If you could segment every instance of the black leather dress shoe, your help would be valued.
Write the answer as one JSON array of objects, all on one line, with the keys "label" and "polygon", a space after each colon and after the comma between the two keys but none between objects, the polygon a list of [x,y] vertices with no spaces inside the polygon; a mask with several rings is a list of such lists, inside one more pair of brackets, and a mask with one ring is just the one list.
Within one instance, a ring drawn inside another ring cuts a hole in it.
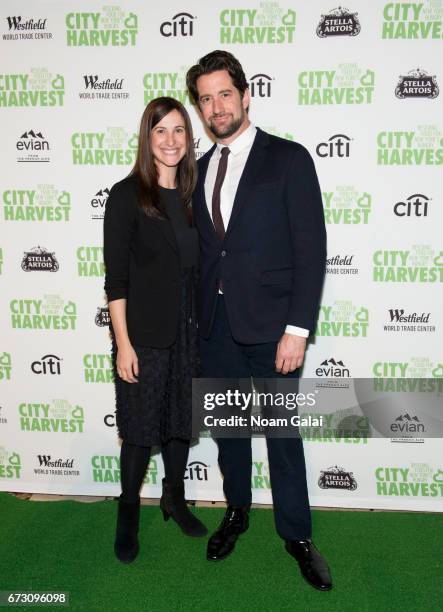
[{"label": "black leather dress shoe", "polygon": [[209,539],[207,549],[207,560],[221,560],[228,556],[233,550],[238,536],[243,533],[248,529],[249,525],[248,507],[238,507],[228,506],[224,517],[219,527]]},{"label": "black leather dress shoe", "polygon": [[328,591],[332,589],[332,581],[329,566],[311,541],[306,540],[302,541],[286,541],[286,551],[297,560],[302,574],[306,581],[315,588],[322,591]]}]

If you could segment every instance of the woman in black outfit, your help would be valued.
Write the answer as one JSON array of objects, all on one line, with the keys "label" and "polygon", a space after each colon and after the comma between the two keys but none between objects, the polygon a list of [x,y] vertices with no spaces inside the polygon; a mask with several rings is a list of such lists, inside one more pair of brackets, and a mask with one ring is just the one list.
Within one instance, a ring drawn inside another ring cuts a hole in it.
[{"label": "woman in black outfit", "polygon": [[196,179],[196,167],[191,123],[187,112],[181,103],[171,98],[163,97],[149,102],[141,119],[137,160],[129,176],[112,187],[107,203],[104,224],[104,254],[106,269],[105,288],[109,305],[113,343],[117,427],[122,441],[120,463],[122,492],[119,501],[114,553],[122,562],[131,563],[138,554],[138,531],[140,507],[139,492],[149,463],[151,447],[160,444],[165,470],[165,476],[160,504],[165,521],[171,516],[188,536],[204,536],[207,532],[205,526],[189,511],[184,498],[184,478],[191,436],[191,403],[192,377],[197,375],[197,334],[194,299],[194,280],[198,257],[198,242],[196,230],[191,225],[190,202]]}]

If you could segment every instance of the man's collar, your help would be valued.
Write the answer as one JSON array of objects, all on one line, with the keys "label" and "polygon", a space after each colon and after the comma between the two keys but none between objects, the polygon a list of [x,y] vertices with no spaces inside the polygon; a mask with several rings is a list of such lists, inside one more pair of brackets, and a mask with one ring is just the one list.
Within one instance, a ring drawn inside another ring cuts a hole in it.
[{"label": "man's collar", "polygon": [[219,142],[217,142],[216,146],[219,154],[224,147],[229,146],[230,151],[231,155],[236,155],[245,149],[251,146],[254,140],[256,135],[257,129],[251,122],[247,129],[243,132],[233,141],[229,145],[225,145]]}]

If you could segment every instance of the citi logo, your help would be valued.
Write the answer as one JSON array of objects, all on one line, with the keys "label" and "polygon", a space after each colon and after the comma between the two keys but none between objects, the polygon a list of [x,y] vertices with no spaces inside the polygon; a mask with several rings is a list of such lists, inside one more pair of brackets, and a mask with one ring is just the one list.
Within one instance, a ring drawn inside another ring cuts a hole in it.
[{"label": "citi logo", "polygon": [[202,462],[198,461],[195,461],[188,464],[186,471],[185,480],[189,480],[206,481],[208,480],[208,468],[209,466]]},{"label": "citi logo", "polygon": [[113,414],[106,414],[104,418],[104,424],[108,427],[115,427],[116,425],[115,413],[111,413]]},{"label": "citi logo", "polygon": [[121,90],[123,86],[123,78],[119,79],[118,78],[113,80],[109,78],[99,81],[98,75],[82,75],[85,82],[85,89],[89,89],[112,90]]},{"label": "citi logo", "polygon": [[345,365],[342,360],[337,361],[333,358],[327,359],[329,360],[324,360],[316,370],[316,376],[323,377],[332,377],[336,378],[341,377],[350,377],[350,371]]},{"label": "citi logo", "polygon": [[348,158],[350,155],[350,143],[352,139],[347,136],[343,134],[335,134],[329,138],[327,142],[319,143],[316,148],[316,154],[323,158],[328,157]]},{"label": "citi logo", "polygon": [[46,23],[46,19],[30,19],[22,22],[22,16],[14,16],[12,17],[7,17],[8,26],[10,31],[13,30],[44,30]]},{"label": "citi logo", "polygon": [[160,26],[160,32],[162,36],[167,37],[172,37],[182,36],[184,37],[193,36],[193,22],[195,17],[188,13],[182,12],[184,13],[179,13],[172,17],[171,21],[167,21],[163,22]]},{"label": "citi logo", "polygon": [[407,198],[405,202],[400,201],[395,204],[393,208],[394,214],[401,217],[407,216],[410,217],[426,217],[428,214],[428,206],[430,199],[426,196],[422,194],[413,194]]},{"label": "citi logo", "polygon": [[253,97],[271,97],[271,85],[273,78],[265,74],[256,74],[250,78],[249,84],[250,96]]},{"label": "citi logo", "polygon": [[32,372],[38,375],[61,375],[61,358],[55,355],[48,354],[44,356],[39,360],[32,362],[31,367]]}]

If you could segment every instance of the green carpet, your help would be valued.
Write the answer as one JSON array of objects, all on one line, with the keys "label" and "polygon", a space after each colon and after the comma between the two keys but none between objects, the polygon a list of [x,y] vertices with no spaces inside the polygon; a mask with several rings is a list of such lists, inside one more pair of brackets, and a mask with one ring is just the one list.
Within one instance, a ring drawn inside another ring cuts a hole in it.
[{"label": "green carpet", "polygon": [[[205,558],[206,538],[194,539],[183,536],[174,522],[164,523],[158,507],[143,507],[141,516],[140,555],[132,565],[123,565],[114,558],[113,549],[116,502],[106,501],[88,504],[76,502],[36,502],[20,500],[6,493],[0,493],[1,523],[0,590],[61,590],[70,592],[70,609],[90,611],[176,611],[246,610],[265,611],[293,610],[310,611],[441,611],[443,606],[442,545],[443,516],[435,514],[313,511],[314,541],[328,560],[333,573],[334,589],[326,594],[316,591],[301,579],[296,562],[285,552],[282,541],[275,533],[272,510],[252,510],[250,530],[239,540],[232,556],[220,563],[208,562]],[[198,508],[196,513],[212,532],[223,516],[223,509]]]}]

